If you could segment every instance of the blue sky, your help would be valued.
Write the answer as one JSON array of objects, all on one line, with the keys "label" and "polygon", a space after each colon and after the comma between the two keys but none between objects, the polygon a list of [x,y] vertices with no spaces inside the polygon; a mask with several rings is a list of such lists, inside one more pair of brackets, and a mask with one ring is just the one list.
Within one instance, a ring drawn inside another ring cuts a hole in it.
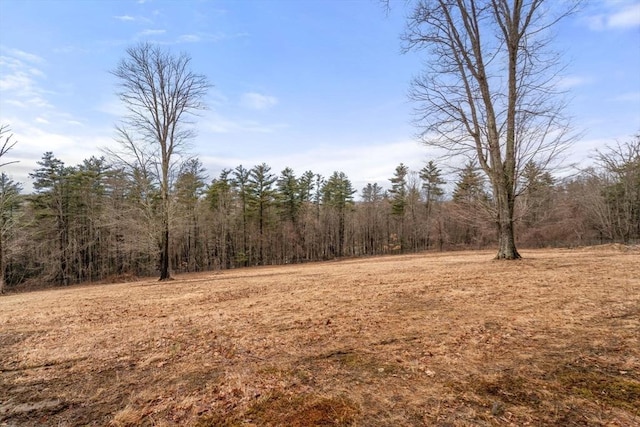
[{"label": "blue sky", "polygon": [[[114,69],[128,47],[142,41],[158,42],[175,52],[187,52],[192,58],[192,70],[206,75],[214,86],[206,99],[209,108],[198,120],[198,137],[191,142],[191,152],[201,158],[211,179],[217,176],[223,167],[250,166],[266,161],[275,173],[290,165],[299,175],[307,169],[328,176],[334,169],[345,172],[359,191],[368,181],[387,187],[396,166],[402,161],[415,171],[437,155],[414,140],[415,129],[411,124],[412,105],[407,98],[410,79],[420,71],[422,58],[416,53],[400,54],[400,37],[404,24],[404,1],[396,0],[388,16],[377,0],[181,1],[141,0],[0,0],[0,123],[10,125],[18,143],[4,160],[20,160],[4,169],[29,192],[32,184],[27,176],[46,150],[72,166],[93,155],[101,155],[100,148],[114,146],[114,126],[125,112],[115,95],[116,80],[108,71]],[[595,148],[627,140],[640,131],[640,2],[636,0],[593,0],[559,27],[555,43],[567,66],[561,85],[569,91],[573,126],[582,135],[569,153],[567,161],[585,164]]]}]

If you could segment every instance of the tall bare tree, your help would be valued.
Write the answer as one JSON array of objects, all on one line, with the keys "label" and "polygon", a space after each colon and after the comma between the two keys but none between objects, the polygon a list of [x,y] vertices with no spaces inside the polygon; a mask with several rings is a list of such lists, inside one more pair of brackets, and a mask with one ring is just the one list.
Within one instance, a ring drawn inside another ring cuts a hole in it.
[{"label": "tall bare tree", "polygon": [[520,172],[526,163],[533,160],[545,167],[570,141],[569,123],[562,114],[564,106],[557,88],[558,76],[558,57],[550,49],[551,29],[576,8],[563,2],[540,0],[416,0],[404,37],[406,50],[426,50],[430,56],[425,71],[413,81],[411,96],[418,106],[416,110],[421,140],[428,145],[446,149],[453,155],[461,154],[474,156],[489,180],[493,194],[493,213],[498,232],[498,259],[520,259],[516,246],[514,234],[514,208]]},{"label": "tall bare tree", "polygon": [[189,69],[191,58],[185,54],[176,55],[148,43],[143,43],[127,49],[125,57],[111,73],[119,79],[118,96],[127,109],[127,114],[117,129],[123,148],[138,159],[148,156],[155,171],[155,176],[159,182],[162,201],[161,218],[160,259],[160,280],[170,280],[169,228],[170,222],[170,198],[171,177],[178,164],[177,159],[185,147],[185,142],[194,137],[194,132],[189,118],[205,107],[203,99],[210,85],[205,75],[194,73]]}]

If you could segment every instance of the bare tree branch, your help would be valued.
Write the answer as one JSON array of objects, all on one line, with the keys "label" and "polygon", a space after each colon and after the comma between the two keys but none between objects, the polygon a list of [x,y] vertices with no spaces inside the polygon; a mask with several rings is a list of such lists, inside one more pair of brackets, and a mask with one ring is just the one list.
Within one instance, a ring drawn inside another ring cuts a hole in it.
[{"label": "bare tree branch", "polygon": [[423,73],[413,80],[410,98],[417,103],[415,121],[419,130],[418,137],[425,144],[445,149],[456,155],[472,154],[487,177],[492,189],[499,237],[498,258],[518,258],[513,230],[515,198],[522,168],[531,161],[546,166],[566,148],[572,140],[569,121],[563,114],[565,105],[556,84],[559,72],[558,57],[550,48],[550,30],[563,18],[576,10],[576,4],[562,8],[545,0],[416,0],[403,38],[405,51],[426,51],[429,59]]},{"label": "bare tree branch", "polygon": [[126,56],[112,73],[119,79],[119,88],[118,95],[128,111],[121,125],[116,127],[121,148],[119,152],[109,151],[114,157],[130,167],[137,166],[146,176],[155,178],[159,184],[162,201],[162,229],[161,280],[169,279],[169,257],[170,189],[174,170],[179,162],[175,159],[183,152],[186,142],[195,136],[189,117],[206,108],[202,100],[210,85],[205,75],[193,73],[189,69],[191,59],[187,54],[174,55],[148,43],[143,43],[127,49]]},{"label": "bare tree branch", "polygon": [[[17,141],[12,141],[13,135],[10,131],[10,127],[7,125],[0,125],[0,143],[2,144],[0,147],[0,160],[9,151],[14,147]],[[10,164],[18,163],[17,159],[16,161],[12,161],[0,163],[0,168]]]}]

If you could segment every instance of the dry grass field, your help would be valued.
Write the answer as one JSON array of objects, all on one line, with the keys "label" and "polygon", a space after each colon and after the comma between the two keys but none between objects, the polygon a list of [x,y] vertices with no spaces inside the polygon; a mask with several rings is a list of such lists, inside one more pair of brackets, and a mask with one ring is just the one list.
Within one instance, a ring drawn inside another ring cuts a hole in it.
[{"label": "dry grass field", "polygon": [[154,425],[223,426],[606,426],[640,426],[640,249],[610,246],[569,250],[528,250],[520,262],[492,262],[492,252],[467,252],[372,258],[291,266],[255,268],[180,276],[170,284],[145,279],[134,283],[76,287],[11,295],[0,298],[0,426]]}]

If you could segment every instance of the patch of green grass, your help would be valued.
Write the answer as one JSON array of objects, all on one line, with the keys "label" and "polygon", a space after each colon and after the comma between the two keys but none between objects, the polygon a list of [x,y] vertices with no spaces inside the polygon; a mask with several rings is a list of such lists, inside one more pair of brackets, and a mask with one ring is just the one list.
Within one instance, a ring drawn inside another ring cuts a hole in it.
[{"label": "patch of green grass", "polygon": [[529,384],[525,378],[509,375],[504,375],[490,381],[478,381],[476,388],[476,392],[480,395],[489,398],[489,401],[495,402],[497,400],[508,404],[524,406],[535,407],[539,405],[541,401],[540,396],[535,391],[531,384]]},{"label": "patch of green grass", "polygon": [[597,369],[590,369],[581,366],[567,365],[556,373],[556,379],[562,386],[565,392],[593,401],[596,401],[630,411],[636,415],[640,415],[640,382],[623,374],[615,375],[611,373],[607,373]]},{"label": "patch of green grass", "polygon": [[333,427],[346,427],[354,425],[360,412],[356,404],[346,397],[342,396],[288,395],[281,392],[275,392],[259,400],[249,407],[244,413],[208,415],[202,418],[196,423],[196,427],[208,427],[212,426],[229,427],[236,427],[244,425],[306,427],[318,426]]}]

